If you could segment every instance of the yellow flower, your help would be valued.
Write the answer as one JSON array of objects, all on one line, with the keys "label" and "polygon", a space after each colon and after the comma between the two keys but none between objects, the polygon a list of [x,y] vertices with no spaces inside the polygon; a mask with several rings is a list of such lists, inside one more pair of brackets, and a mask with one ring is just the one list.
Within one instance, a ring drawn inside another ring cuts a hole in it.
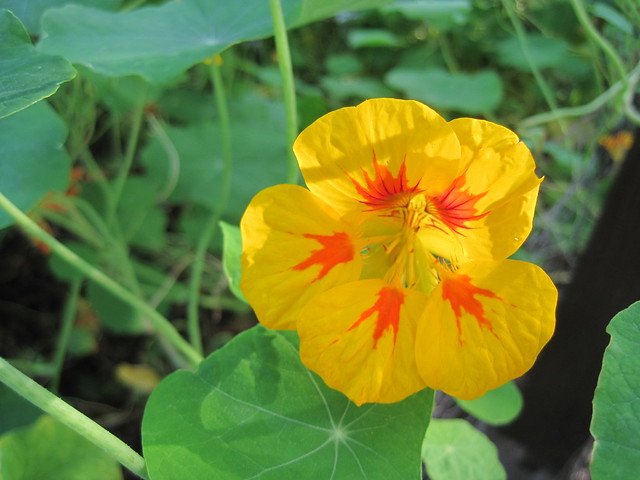
[{"label": "yellow flower", "polygon": [[375,99],[325,115],[302,132],[293,147],[308,188],[279,184],[255,195],[241,221],[243,247],[241,288],[261,323],[269,328],[298,330],[301,360],[331,387],[343,392],[356,403],[398,401],[427,386],[463,399],[472,399],[526,372],[554,331],[557,291],[548,276],[536,265],[505,259],[519,248],[530,232],[539,183],[531,153],[512,131],[489,122],[466,118],[447,122],[429,107],[414,101]]}]

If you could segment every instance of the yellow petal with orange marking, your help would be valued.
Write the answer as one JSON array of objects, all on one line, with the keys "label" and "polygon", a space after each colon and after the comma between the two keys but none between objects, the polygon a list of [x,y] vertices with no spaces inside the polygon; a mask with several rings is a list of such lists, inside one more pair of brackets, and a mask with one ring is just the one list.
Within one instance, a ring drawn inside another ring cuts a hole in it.
[{"label": "yellow petal with orange marking", "polygon": [[314,122],[301,133],[294,144],[294,150],[307,185],[312,192],[320,197],[340,213],[368,209],[373,194],[374,204],[385,204],[390,196],[399,195],[412,188],[419,188],[428,192],[442,191],[459,174],[460,160],[460,148],[455,134],[442,117],[429,107],[414,101],[387,99],[371,99],[355,107],[343,108],[328,114]]},{"label": "yellow petal with orange marking", "polygon": [[550,338],[554,330],[557,290],[547,275],[536,265],[507,259],[501,262],[476,262],[464,266],[455,273],[445,273],[442,282],[432,293],[418,326],[416,341],[416,360],[422,377],[427,385],[461,399],[473,399],[523,374],[532,366],[540,351]]},{"label": "yellow petal with orange marking", "polygon": [[476,199],[473,203],[473,218],[465,223],[465,228],[456,239],[458,245],[455,257],[459,260],[495,260],[507,258],[521,246],[531,230],[538,190],[541,180],[535,175],[535,163],[527,146],[521,142],[515,133],[504,127],[487,121],[464,118],[448,122],[460,140],[464,178],[458,188]]},{"label": "yellow petal with orange marking", "polygon": [[318,198],[302,187],[291,185],[279,185],[262,191],[253,198],[244,215],[240,224],[243,244],[241,288],[248,302],[252,305],[260,322],[268,328],[281,329],[295,329],[297,316],[301,307],[318,294],[337,285],[355,280],[360,276],[361,260],[355,243],[356,233],[351,225],[341,221],[339,216]]},{"label": "yellow petal with orange marking", "polygon": [[426,296],[415,291],[391,286],[380,280],[370,279],[342,285],[321,294],[312,300],[301,312],[298,323],[301,359],[306,366],[320,375],[327,385],[342,392],[358,405],[369,402],[389,403],[401,400],[426,386],[418,374],[415,359],[415,337],[416,323],[427,302]]}]

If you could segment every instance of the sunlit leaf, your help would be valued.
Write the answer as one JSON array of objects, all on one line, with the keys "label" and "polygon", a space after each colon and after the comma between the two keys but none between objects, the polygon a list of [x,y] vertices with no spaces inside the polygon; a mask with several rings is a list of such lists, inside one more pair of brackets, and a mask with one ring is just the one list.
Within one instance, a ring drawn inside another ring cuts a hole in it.
[{"label": "sunlit leaf", "polygon": [[385,78],[389,85],[403,92],[410,98],[421,101],[435,108],[453,110],[469,114],[478,114],[495,110],[501,101],[503,92],[501,80],[497,73],[491,70],[482,71],[471,74],[461,73],[453,74],[439,68],[421,69],[410,69],[399,67],[389,72]]},{"label": "sunlit leaf", "polygon": [[196,480],[222,480],[253,479],[270,480],[297,479],[320,480],[361,478],[371,480],[420,480],[420,447],[430,415],[433,391],[425,390],[395,404],[367,404],[358,408],[340,393],[329,388],[314,374],[305,369],[299,359],[297,336],[292,332],[278,332],[256,327],[241,334],[205,360],[196,372],[179,371],[170,375],[153,392],[147,404],[143,421],[143,449],[149,472],[153,480],[183,479]]},{"label": "sunlit leaf", "polygon": [[514,382],[509,382],[504,385],[488,392],[482,396],[474,400],[468,401],[455,399],[459,406],[479,420],[491,425],[503,425],[509,423],[515,419],[522,409],[523,403],[522,395]]},{"label": "sunlit leaf", "polygon": [[[237,43],[269,36],[273,31],[269,2],[262,0],[249,0],[234,2],[192,0],[147,7],[127,12],[114,13],[74,5],[47,11],[43,16],[42,23],[45,34],[38,46],[43,52],[63,55],[72,62],[83,64],[101,73],[116,76],[139,74],[154,82],[161,82],[176,76],[190,67]],[[282,6],[287,26],[291,28],[332,16],[341,11],[375,7],[388,3],[387,0],[282,0]]]},{"label": "sunlit leaf", "polygon": [[[68,185],[70,173],[70,160],[62,146],[67,134],[65,125],[48,104],[41,102],[15,114],[0,120],[0,191],[22,210],[26,211],[33,207],[48,191],[64,191]],[[0,210],[0,228],[6,227],[14,221],[4,210]]]},{"label": "sunlit leaf", "polygon": [[498,458],[495,445],[483,434],[466,421],[461,419],[433,419],[430,424],[422,448],[422,455],[430,480],[449,480],[454,479],[477,480],[497,480],[506,479],[506,474],[503,467]]},{"label": "sunlit leaf", "polygon": [[220,222],[220,226],[223,236],[223,269],[229,283],[229,287],[232,293],[239,299],[246,302],[239,285],[241,274],[241,263],[242,241],[239,227],[231,225],[225,222]]},{"label": "sunlit leaf", "polygon": [[0,479],[5,480],[120,480],[122,475],[119,465],[114,459],[76,433],[46,415],[30,426],[12,431],[0,437]]},{"label": "sunlit leaf", "polygon": [[606,330],[611,336],[611,341],[605,352],[603,366],[595,393],[591,432],[595,439],[591,472],[593,480],[636,478],[640,469],[640,388],[640,355],[640,301],[614,316]]},{"label": "sunlit leaf", "polygon": [[31,43],[28,33],[18,19],[9,10],[0,10],[0,69],[2,77],[0,84],[0,118],[4,117],[21,110],[56,92],[60,84],[69,80],[75,76],[75,70],[65,59],[59,56],[48,55],[37,52]]}]

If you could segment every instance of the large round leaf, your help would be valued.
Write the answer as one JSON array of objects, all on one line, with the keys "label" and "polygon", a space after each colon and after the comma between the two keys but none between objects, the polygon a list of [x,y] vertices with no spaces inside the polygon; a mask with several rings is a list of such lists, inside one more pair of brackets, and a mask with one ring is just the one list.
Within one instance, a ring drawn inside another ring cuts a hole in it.
[{"label": "large round leaf", "polygon": [[300,363],[297,336],[292,332],[278,332],[256,327],[237,337],[203,362],[197,372],[178,371],[165,379],[150,396],[143,420],[143,449],[151,479],[228,480],[252,479],[269,480],[296,479],[314,480],[347,479],[416,480],[420,478],[420,449],[431,411],[433,391],[425,390],[395,404],[367,404],[358,408],[340,393],[329,388]]},{"label": "large round leaf", "polygon": [[637,478],[640,469],[640,334],[640,301],[613,317],[606,331],[611,335],[611,341],[605,352],[603,366],[595,393],[591,431],[595,439],[595,444],[591,469],[592,479],[626,479]]},{"label": "large round leaf", "polygon": [[[45,33],[38,47],[44,52],[62,54],[74,63],[81,63],[104,74],[116,76],[139,74],[154,82],[162,82],[176,76],[195,64],[208,58],[234,44],[271,35],[273,30],[268,0],[223,1],[191,0],[179,2],[167,2],[163,5],[143,8],[128,12],[113,13],[73,5],[49,11],[43,16],[42,25]],[[387,3],[387,0],[282,0],[282,7],[287,26],[294,27],[334,15],[340,11],[374,7]]]},{"label": "large round leaf", "polygon": [[46,97],[52,95],[58,88],[60,83],[70,80],[75,76],[75,70],[64,58],[40,53],[32,46],[28,33],[18,19],[9,10],[0,10],[0,70],[2,74],[2,80],[0,84],[0,118],[4,117],[23,109]]},{"label": "large round leaf", "polygon": [[[41,102],[13,115],[0,120],[0,191],[21,209],[26,211],[32,207],[49,191],[62,191],[67,187],[70,174],[70,160],[62,146],[67,133],[66,127],[62,121],[54,112],[48,104]],[[10,224],[14,221],[4,210],[0,210],[0,229]]]}]

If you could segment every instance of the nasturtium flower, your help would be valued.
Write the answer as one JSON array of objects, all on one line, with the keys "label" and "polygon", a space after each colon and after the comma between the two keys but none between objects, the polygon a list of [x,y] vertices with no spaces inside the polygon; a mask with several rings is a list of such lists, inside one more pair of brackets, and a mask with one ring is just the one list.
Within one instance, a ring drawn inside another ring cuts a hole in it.
[{"label": "nasturtium flower", "polygon": [[473,399],[527,372],[554,331],[557,291],[548,276],[534,264],[506,259],[518,249],[530,232],[540,180],[534,172],[535,164],[528,148],[507,128],[482,120],[463,118],[448,122],[427,106],[412,100],[376,99],[328,113],[304,130],[294,144],[294,151],[308,188],[294,185],[278,185],[259,192],[250,203],[241,221],[243,248],[241,289],[264,327],[299,331],[301,361],[333,388],[341,391],[357,404],[368,402],[394,403],[428,386],[462,399]]}]

